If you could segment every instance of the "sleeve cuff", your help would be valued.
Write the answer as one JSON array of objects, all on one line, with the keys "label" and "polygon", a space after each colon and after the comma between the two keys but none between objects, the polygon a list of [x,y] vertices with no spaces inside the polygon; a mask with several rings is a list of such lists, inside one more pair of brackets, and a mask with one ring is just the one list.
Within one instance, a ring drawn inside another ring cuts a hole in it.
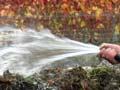
[{"label": "sleeve cuff", "polygon": [[120,63],[120,54],[117,54],[114,58],[116,61]]}]

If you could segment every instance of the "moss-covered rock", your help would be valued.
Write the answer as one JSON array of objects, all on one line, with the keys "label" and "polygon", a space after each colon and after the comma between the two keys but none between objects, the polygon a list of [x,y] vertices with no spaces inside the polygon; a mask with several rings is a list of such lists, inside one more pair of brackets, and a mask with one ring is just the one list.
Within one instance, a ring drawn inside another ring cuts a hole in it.
[{"label": "moss-covered rock", "polygon": [[0,76],[0,90],[37,90],[37,85],[34,84],[29,82],[26,80],[21,76],[16,74],[17,75],[13,74],[11,74],[8,70],[4,72],[3,76]]},{"label": "moss-covered rock", "polygon": [[57,68],[43,70],[42,72],[35,74],[26,78],[24,78],[21,76],[16,74],[12,74],[8,71],[5,71],[3,75],[4,76],[0,76],[0,90],[119,90],[120,86],[120,74],[119,70],[116,70],[112,68],[101,66],[103,67],[96,67],[89,71],[88,70],[84,70],[82,67],[76,67],[72,69]]},{"label": "moss-covered rock", "polygon": [[76,67],[78,68],[75,68],[66,72],[63,76],[60,83],[61,88],[60,86],[61,90],[89,90],[90,89],[89,85],[89,81],[87,76],[87,72],[83,69],[80,67]]},{"label": "moss-covered rock", "polygon": [[117,73],[117,71],[111,68],[107,67],[103,67],[105,66],[101,67],[97,67],[92,70],[89,74],[90,80],[91,80],[92,88],[92,89],[97,90],[119,90],[120,86],[119,82],[120,80],[120,73]]},{"label": "moss-covered rock", "polygon": [[52,90],[91,90],[90,87],[90,81],[88,77],[87,78],[87,73],[84,69],[80,67],[77,67],[69,70],[66,70],[62,68],[57,68],[45,70],[42,72],[41,71],[41,75],[38,77],[40,77],[42,82],[46,84],[43,85],[46,85],[44,86]]}]

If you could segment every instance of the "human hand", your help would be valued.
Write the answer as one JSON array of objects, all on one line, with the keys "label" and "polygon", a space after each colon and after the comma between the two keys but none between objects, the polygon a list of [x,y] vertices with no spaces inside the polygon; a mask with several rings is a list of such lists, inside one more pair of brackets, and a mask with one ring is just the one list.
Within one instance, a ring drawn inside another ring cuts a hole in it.
[{"label": "human hand", "polygon": [[103,43],[100,47],[100,51],[99,56],[106,59],[107,60],[111,63],[113,64],[117,64],[118,62],[114,59],[117,54],[120,53],[120,46],[115,44]]},{"label": "human hand", "polygon": [[100,57],[105,59],[111,63],[112,64],[118,64],[118,63],[115,59],[116,54],[117,56],[117,51],[115,49],[107,48],[103,48],[102,50],[101,48],[99,55]]},{"label": "human hand", "polygon": [[113,49],[118,53],[120,53],[120,46],[115,44],[103,43],[100,47],[101,51],[104,47],[105,49],[109,48]]}]

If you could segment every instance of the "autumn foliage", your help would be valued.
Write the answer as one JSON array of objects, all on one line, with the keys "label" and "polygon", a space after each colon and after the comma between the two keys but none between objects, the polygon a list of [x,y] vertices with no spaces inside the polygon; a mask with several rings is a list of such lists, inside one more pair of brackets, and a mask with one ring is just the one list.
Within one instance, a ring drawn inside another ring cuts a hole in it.
[{"label": "autumn foliage", "polygon": [[[27,26],[35,28],[38,30],[42,28],[49,28],[54,31],[53,32],[57,34],[66,36],[74,38],[80,40],[81,38],[87,41],[99,40],[103,38],[99,38],[101,37],[107,36],[106,38],[106,40],[108,36],[110,39],[113,35],[113,33],[118,34],[119,34],[120,30],[120,15],[119,17],[120,11],[120,0],[0,0],[0,22],[1,24],[5,24],[7,23],[16,25],[18,27],[25,27]],[[104,34],[101,34],[101,32],[104,32]]]}]

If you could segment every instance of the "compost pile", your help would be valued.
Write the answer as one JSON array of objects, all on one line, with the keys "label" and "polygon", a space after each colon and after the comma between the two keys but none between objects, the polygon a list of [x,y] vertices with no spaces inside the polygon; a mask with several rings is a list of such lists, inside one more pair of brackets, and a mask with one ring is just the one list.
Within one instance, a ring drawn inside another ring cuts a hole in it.
[{"label": "compost pile", "polygon": [[3,73],[3,76],[0,76],[0,89],[3,90],[119,90],[120,88],[120,71],[116,69],[110,68],[105,66],[95,67],[93,69],[89,70],[84,69],[81,67],[77,67],[69,69],[65,69],[60,67],[48,69],[46,69],[40,72],[28,77],[24,77],[17,74],[11,74],[8,70]]}]

